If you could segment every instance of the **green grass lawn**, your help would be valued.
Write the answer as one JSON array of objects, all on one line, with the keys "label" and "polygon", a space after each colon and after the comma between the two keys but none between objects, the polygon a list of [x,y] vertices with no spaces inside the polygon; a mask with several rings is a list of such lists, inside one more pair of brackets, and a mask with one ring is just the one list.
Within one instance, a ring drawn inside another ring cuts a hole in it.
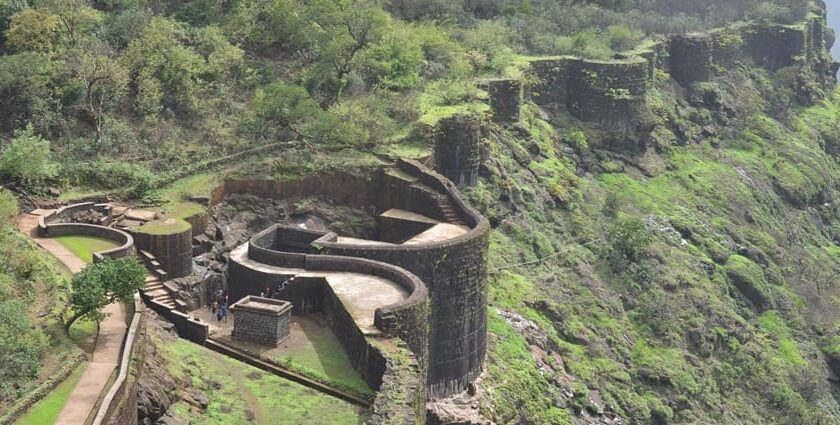
[{"label": "green grass lawn", "polygon": [[93,262],[93,253],[102,251],[118,247],[119,245],[112,241],[96,237],[84,236],[59,236],[55,238],[53,238],[77,256],[87,263]]},{"label": "green grass lawn", "polygon": [[305,375],[368,395],[375,394],[353,367],[348,355],[339,341],[326,324],[320,324],[314,320],[303,317],[296,317],[295,320],[301,327],[306,336],[305,340],[301,339],[293,344],[284,344],[276,350],[270,350],[271,359]]},{"label": "green grass lawn", "polygon": [[252,367],[198,345],[179,339],[172,341],[156,341],[168,360],[169,370],[177,380],[206,393],[210,400],[207,410],[203,412],[195,412],[185,403],[179,402],[174,407],[180,419],[196,425],[211,425],[264,424],[268,425],[301,424],[363,424],[367,418],[367,412],[351,404]]},{"label": "green grass lawn", "polygon": [[187,177],[177,180],[166,187],[160,190],[161,198],[166,202],[159,208],[154,209],[165,212],[168,217],[179,218],[185,218],[199,213],[206,212],[206,206],[201,204],[189,201],[186,199],[192,196],[209,196],[211,191],[221,183],[221,173],[217,172],[206,172]]},{"label": "green grass lawn", "polygon": [[63,408],[73,389],[78,382],[87,366],[87,363],[83,363],[76,368],[69,376],[46,397],[31,407],[28,412],[15,423],[17,425],[45,425],[55,423],[56,419]]},{"label": "green grass lawn", "polygon": [[92,353],[94,348],[98,331],[98,323],[92,320],[80,319],[73,324],[69,330],[69,338],[87,353]]}]

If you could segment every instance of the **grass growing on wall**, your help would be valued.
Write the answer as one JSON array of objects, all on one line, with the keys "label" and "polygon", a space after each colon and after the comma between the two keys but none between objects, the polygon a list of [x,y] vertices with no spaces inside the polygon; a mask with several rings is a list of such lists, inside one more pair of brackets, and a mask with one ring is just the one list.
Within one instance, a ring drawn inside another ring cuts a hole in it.
[{"label": "grass growing on wall", "polygon": [[72,391],[78,382],[87,366],[87,362],[78,366],[74,372],[58,386],[45,398],[37,403],[22,417],[14,425],[43,425],[52,424],[55,422],[68,399]]},{"label": "grass growing on wall", "polygon": [[119,245],[112,241],[96,237],[86,236],[59,236],[54,239],[78,257],[87,263],[93,262],[93,253],[111,249],[118,247]]}]

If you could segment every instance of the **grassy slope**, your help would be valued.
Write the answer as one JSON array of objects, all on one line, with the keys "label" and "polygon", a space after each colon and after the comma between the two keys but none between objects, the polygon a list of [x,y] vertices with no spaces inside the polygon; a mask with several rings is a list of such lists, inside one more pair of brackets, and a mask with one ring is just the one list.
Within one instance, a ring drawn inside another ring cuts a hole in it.
[{"label": "grassy slope", "polygon": [[[491,301],[496,308],[517,312],[536,323],[547,336],[550,348],[561,353],[561,367],[546,367],[546,359],[529,353],[528,343],[491,309],[490,323],[492,346],[484,412],[508,420],[521,416],[562,423],[568,419],[556,416],[556,407],[566,406],[573,412],[598,409],[590,400],[636,423],[829,423],[840,418],[840,411],[823,378],[827,373],[813,331],[834,333],[838,289],[830,277],[840,266],[834,228],[838,218],[832,196],[839,163],[824,152],[824,145],[838,134],[840,95],[836,94],[818,106],[796,110],[785,125],[756,112],[747,119],[744,130],[722,140],[675,148],[654,155],[662,171],[648,177],[631,167],[599,159],[603,172],[578,179],[569,173],[575,165],[564,164],[557,146],[544,143],[547,127],[537,119],[526,118],[531,138],[506,134],[488,147],[503,173],[495,173],[467,193],[484,212],[500,223],[491,238],[491,268],[563,252],[538,266],[516,268],[491,276]],[[617,221],[640,218],[654,237],[649,253],[653,273],[640,283],[630,282],[604,260],[609,230]],[[765,312],[757,311],[731,282],[732,275],[744,275],[770,300]],[[804,208],[796,204],[826,195],[828,199]],[[527,146],[540,145],[540,155],[528,155]],[[504,193],[512,201],[498,202]]]},{"label": "grassy slope", "polygon": [[[95,332],[95,327],[83,324],[74,327],[72,337],[68,336],[59,320],[59,315],[64,307],[67,294],[67,281],[64,276],[63,269],[55,258],[45,254],[30,241],[18,232],[0,228],[0,232],[8,232],[0,237],[0,257],[6,261],[0,268],[0,279],[4,284],[4,295],[10,295],[22,299],[29,304],[30,319],[34,325],[42,328],[47,336],[48,345],[42,361],[42,368],[34,379],[20,383],[20,395],[26,394],[52,375],[72,357],[79,353],[79,349],[73,341],[90,339],[91,332]],[[30,414],[41,417],[39,411],[42,405],[47,411],[54,410],[55,405],[49,402],[47,405],[39,404],[30,409]],[[27,270],[26,277],[16,276],[8,271],[22,266]],[[83,364],[79,370],[85,369]],[[74,384],[67,384],[72,388]]]},{"label": "grassy slope", "polygon": [[206,393],[211,398],[207,411],[201,415],[189,412],[189,407],[182,403],[175,404],[175,409],[181,418],[196,424],[245,424],[250,423],[279,425],[284,424],[318,423],[325,424],[362,424],[367,417],[354,406],[342,401],[272,375],[183,340],[158,344],[165,350],[173,376]]},{"label": "grassy slope", "polygon": [[374,394],[372,391],[353,367],[346,352],[337,338],[328,328],[308,321],[300,321],[307,335],[307,342],[285,349],[273,359],[305,375],[365,394]]},{"label": "grassy slope", "polygon": [[86,364],[82,364],[63,382],[58,386],[46,397],[37,403],[23,416],[19,420],[14,423],[17,425],[44,425],[54,423],[63,408],[73,389],[81,377],[86,367]]}]

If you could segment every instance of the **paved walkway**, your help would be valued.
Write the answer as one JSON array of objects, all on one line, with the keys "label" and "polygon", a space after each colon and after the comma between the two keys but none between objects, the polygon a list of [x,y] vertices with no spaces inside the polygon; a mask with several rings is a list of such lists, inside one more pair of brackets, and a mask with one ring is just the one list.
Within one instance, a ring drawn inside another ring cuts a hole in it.
[{"label": "paved walkway", "polygon": [[[121,303],[106,306],[105,312],[110,314],[99,324],[99,332],[91,361],[68,399],[55,424],[60,425],[83,425],[94,407],[114,371],[118,366],[121,350],[122,342],[127,329],[125,312]],[[36,210],[20,219],[18,223],[18,229],[31,237],[37,244],[57,258],[73,273],[80,271],[87,264],[54,239],[38,237],[36,230],[39,216],[51,211]]]}]

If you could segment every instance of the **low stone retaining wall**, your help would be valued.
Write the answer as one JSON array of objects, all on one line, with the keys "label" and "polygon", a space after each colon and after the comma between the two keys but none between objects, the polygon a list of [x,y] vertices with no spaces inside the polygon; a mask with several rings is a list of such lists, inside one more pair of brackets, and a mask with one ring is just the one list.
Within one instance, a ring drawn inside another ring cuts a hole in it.
[{"label": "low stone retaining wall", "polygon": [[188,314],[175,310],[169,308],[157,302],[144,294],[141,293],[141,297],[148,308],[154,311],[169,322],[173,324],[180,337],[184,338],[204,346],[209,334],[209,324],[197,319],[190,318]]},{"label": "low stone retaining wall", "polygon": [[88,211],[94,211],[104,216],[105,220],[101,223],[97,224],[109,224],[112,216],[111,205],[106,203],[82,202],[68,205],[59,208],[51,214],[43,217],[46,224],[59,223],[75,222],[74,217],[76,214]]},{"label": "low stone retaining wall", "polygon": [[107,424],[112,425],[137,425],[137,393],[138,379],[144,362],[143,358],[145,354],[143,332],[142,328],[144,317],[142,305],[137,298],[134,303],[135,312],[124,340],[118,373],[115,381],[104,396],[91,425]]},{"label": "low stone retaining wall", "polygon": [[46,224],[41,216],[39,220],[38,234],[42,237],[73,236],[85,236],[96,237],[109,240],[121,244],[118,247],[103,251],[93,253],[94,261],[100,261],[107,257],[115,259],[134,255],[134,239],[126,232],[117,229],[96,225],[76,223],[66,223]]},{"label": "low stone retaining wall", "polygon": [[22,417],[32,406],[46,397],[58,386],[68,378],[79,365],[86,361],[87,357],[84,353],[80,353],[74,356],[58,370],[56,374],[52,376],[18,401],[6,412],[0,417],[0,425],[8,425],[12,424]]}]

